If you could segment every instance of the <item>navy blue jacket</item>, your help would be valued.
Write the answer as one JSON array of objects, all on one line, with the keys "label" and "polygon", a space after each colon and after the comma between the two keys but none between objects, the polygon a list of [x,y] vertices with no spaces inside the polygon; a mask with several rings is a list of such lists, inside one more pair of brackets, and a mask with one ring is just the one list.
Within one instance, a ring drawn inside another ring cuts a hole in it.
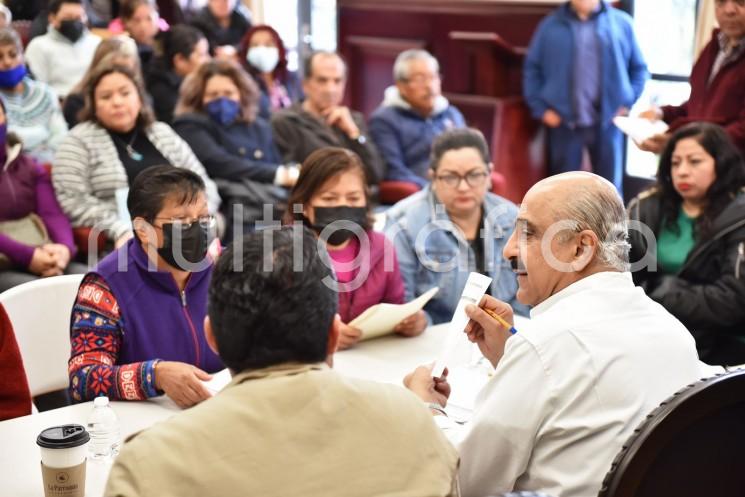
[{"label": "navy blue jacket", "polygon": [[404,181],[414,183],[422,187],[428,183],[427,175],[429,170],[431,145],[435,138],[448,129],[465,127],[465,121],[459,110],[450,104],[443,97],[439,102],[439,106],[430,117],[425,118],[408,107],[397,93],[388,89],[384,103],[371,115],[369,126],[370,135],[387,165],[387,174],[385,179],[395,181]]},{"label": "navy blue jacket", "polygon": [[273,140],[271,128],[267,122],[260,118],[251,123],[237,121],[227,126],[222,126],[203,113],[192,113],[179,116],[174,120],[173,128],[190,146],[206,170],[210,178],[237,181],[245,179],[266,183],[273,183],[281,158]]},{"label": "navy blue jacket", "polygon": [[[530,44],[525,61],[523,80],[523,91],[526,102],[533,116],[540,120],[546,110],[552,109],[560,115],[564,123],[571,126],[576,120],[572,97],[574,57],[575,52],[571,19],[575,15],[567,2],[543,20],[539,25]],[[631,16],[603,2],[597,18],[597,29],[602,49],[601,98],[600,120],[604,124],[609,123],[621,107],[630,108],[641,94],[649,74],[635,36]]]}]

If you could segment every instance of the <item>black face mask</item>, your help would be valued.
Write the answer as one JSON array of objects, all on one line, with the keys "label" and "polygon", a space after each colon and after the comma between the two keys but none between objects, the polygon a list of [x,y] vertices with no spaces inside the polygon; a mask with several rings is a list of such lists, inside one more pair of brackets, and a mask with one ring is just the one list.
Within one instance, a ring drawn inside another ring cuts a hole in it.
[{"label": "black face mask", "polygon": [[[181,230],[180,237],[180,244],[182,259],[191,264],[199,264],[206,256],[210,240],[209,232],[209,228],[204,228],[197,222],[193,222],[189,228]],[[177,237],[176,228],[171,222],[162,226],[164,241],[163,247],[157,249],[157,251],[161,258],[173,267],[185,271],[191,270],[185,267],[177,261],[174,255],[175,251],[175,241]]]},{"label": "black face mask", "polygon": [[[315,222],[312,226],[313,230],[320,235],[321,231],[327,226],[337,221],[347,221],[352,223],[357,226],[363,231],[368,222],[367,207],[356,207],[341,206],[337,207],[314,207]],[[331,245],[339,245],[345,242],[355,235],[355,232],[349,229],[337,228],[328,236],[326,242]]]},{"label": "black face mask", "polygon": [[61,34],[74,43],[81,37],[84,31],[85,27],[84,23],[80,20],[64,20],[60,22],[60,27],[58,30]]}]

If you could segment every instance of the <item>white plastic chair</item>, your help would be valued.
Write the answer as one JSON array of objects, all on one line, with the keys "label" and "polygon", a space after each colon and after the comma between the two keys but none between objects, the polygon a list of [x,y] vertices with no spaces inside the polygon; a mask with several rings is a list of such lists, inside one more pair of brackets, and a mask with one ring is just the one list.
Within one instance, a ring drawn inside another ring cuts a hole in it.
[{"label": "white plastic chair", "polygon": [[67,370],[67,365],[71,350],[69,335],[71,312],[83,274],[43,278],[14,287],[0,294],[0,302],[5,309],[13,327],[25,368],[32,397],[66,388],[69,382]]}]

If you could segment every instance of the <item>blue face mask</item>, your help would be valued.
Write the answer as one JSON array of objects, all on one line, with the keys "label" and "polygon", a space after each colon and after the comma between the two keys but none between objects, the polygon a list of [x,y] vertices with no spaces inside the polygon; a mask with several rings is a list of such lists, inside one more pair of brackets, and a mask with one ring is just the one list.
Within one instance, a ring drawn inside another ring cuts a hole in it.
[{"label": "blue face mask", "polygon": [[19,84],[26,74],[26,68],[24,64],[20,64],[14,68],[7,70],[0,70],[0,87],[5,88],[13,88]]},{"label": "blue face mask", "polygon": [[206,106],[206,111],[214,121],[224,126],[231,124],[237,118],[240,111],[239,103],[233,100],[224,97],[220,97],[209,102]]}]

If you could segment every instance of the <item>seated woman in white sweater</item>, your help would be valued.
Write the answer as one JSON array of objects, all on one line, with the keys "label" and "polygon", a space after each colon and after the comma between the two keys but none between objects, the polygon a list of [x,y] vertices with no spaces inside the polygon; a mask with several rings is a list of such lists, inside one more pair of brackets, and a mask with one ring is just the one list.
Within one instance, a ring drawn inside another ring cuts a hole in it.
[{"label": "seated woman in white sweater", "polygon": [[23,47],[18,34],[10,28],[2,28],[0,32],[0,95],[5,103],[6,111],[9,123],[8,131],[15,133],[23,142],[24,152],[42,163],[50,163],[58,145],[68,131],[67,125],[63,117],[57,95],[51,87],[44,83],[31,79],[27,74],[23,53]]},{"label": "seated woman in white sweater", "polygon": [[217,189],[188,145],[166,124],[154,121],[152,111],[145,101],[142,84],[129,67],[115,64],[105,64],[94,72],[85,91],[85,107],[81,114],[81,123],[74,127],[60,145],[52,167],[53,184],[61,207],[70,220],[73,227],[90,227],[105,234],[118,247],[132,237],[131,225],[117,210],[117,191],[125,191],[136,176],[146,168],[156,165],[169,164],[195,171],[205,182],[210,212],[215,213],[220,204]]}]

